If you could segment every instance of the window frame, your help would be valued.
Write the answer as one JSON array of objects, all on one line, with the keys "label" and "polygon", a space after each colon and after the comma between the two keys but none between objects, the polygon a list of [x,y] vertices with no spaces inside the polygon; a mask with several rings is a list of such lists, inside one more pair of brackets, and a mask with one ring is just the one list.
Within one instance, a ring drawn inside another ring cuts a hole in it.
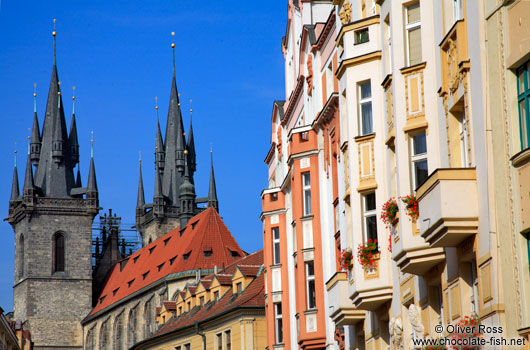
[{"label": "window frame", "polygon": [[[415,163],[417,163],[425,161],[427,165],[427,174],[426,179],[429,175],[428,164],[428,157],[427,136],[426,131],[422,129],[422,131],[410,136],[410,140],[409,144],[410,150],[410,160],[412,183],[413,187],[412,190],[415,191],[421,184],[418,183],[416,173]],[[415,154],[415,145],[416,139],[414,138],[420,135],[424,135],[425,139],[425,152],[421,153]]]},{"label": "window frame", "polygon": [[[307,310],[315,310],[316,308],[316,295],[315,272],[315,268],[314,261],[309,261],[305,263],[306,286],[307,308]],[[312,284],[313,293],[313,297],[312,297],[310,292],[311,286]],[[312,274],[310,274],[309,269],[310,264],[311,266],[312,264]]]},{"label": "window frame", "polygon": [[[407,66],[412,66],[419,63],[411,64],[410,57],[410,50],[409,33],[414,30],[420,30],[420,46],[421,44],[421,6],[419,0],[418,2],[412,3],[405,6],[404,18],[405,24],[405,30],[406,56],[406,60]],[[409,8],[416,5],[418,5],[420,9],[420,18],[418,21],[410,23],[408,21],[408,14]],[[421,54],[419,62],[423,61],[423,56]],[[422,53],[420,48],[420,54]]]},{"label": "window frame", "polygon": [[[303,203],[303,216],[308,216],[312,215],[311,194],[311,177],[310,172],[306,172],[302,173],[302,189],[303,199],[302,197]],[[309,184],[306,184],[306,179],[308,179]]]},{"label": "window frame", "polygon": [[369,27],[364,27],[354,31],[354,45],[357,45],[369,42],[370,40],[369,31]]},{"label": "window frame", "polygon": [[463,19],[464,17],[464,11],[463,4],[463,0],[454,0],[452,1],[453,13],[453,23],[455,23],[459,20]]},{"label": "window frame", "polygon": [[[369,79],[367,80],[361,81],[357,83],[358,99],[359,121],[359,136],[363,136],[372,134],[374,129],[373,124],[373,98],[371,86],[371,80]],[[363,106],[370,104],[370,130],[365,133],[365,124],[363,112]],[[362,87],[367,84],[369,84],[370,97],[362,98]]]},{"label": "window frame", "polygon": [[[363,240],[365,243],[371,238],[372,240],[377,239],[379,243],[378,237],[377,224],[377,197],[375,192],[370,192],[363,194],[361,199],[363,223]],[[375,238],[369,237],[368,226],[368,219],[373,217],[375,218]],[[373,209],[367,209],[368,196],[374,195],[374,201],[375,205]]]},{"label": "window frame", "polygon": [[280,232],[279,227],[273,227],[272,230],[273,250],[272,248],[273,256],[273,264],[276,265],[281,264],[281,253],[280,236]]},{"label": "window frame", "polygon": [[224,344],[225,350],[231,350],[231,330],[229,329],[230,330],[226,330],[223,332],[224,336]]},{"label": "window frame", "polygon": [[[66,270],[66,238],[64,233],[58,230],[53,236],[53,270],[52,268],[53,273],[62,272],[63,274]],[[58,243],[61,242],[61,244]]]},{"label": "window frame", "polygon": [[468,125],[466,117],[465,108],[458,119],[459,129],[459,138],[461,157],[461,167],[466,168],[470,166],[470,162],[468,150],[469,148]]},{"label": "window frame", "polygon": [[[530,73],[530,61],[526,61],[522,66],[518,68],[516,72],[517,84],[517,100],[519,119],[521,150],[527,149],[530,145],[530,127],[529,129],[530,121]],[[521,108],[521,103],[523,103],[525,110],[523,115]],[[523,91],[521,91],[521,77],[523,80]]]},{"label": "window frame", "polygon": [[282,308],[282,303],[280,302],[278,303],[274,303],[273,305],[274,309],[274,313],[275,321],[274,319],[275,329],[275,340],[276,344],[283,344],[284,339],[283,338],[283,329]]}]

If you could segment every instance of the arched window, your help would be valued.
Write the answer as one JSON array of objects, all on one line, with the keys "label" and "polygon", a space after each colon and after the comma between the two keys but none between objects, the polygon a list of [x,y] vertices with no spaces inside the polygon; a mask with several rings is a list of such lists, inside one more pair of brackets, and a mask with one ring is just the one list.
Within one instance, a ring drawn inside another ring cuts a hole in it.
[{"label": "arched window", "polygon": [[54,235],[53,243],[53,272],[65,271],[65,239],[62,233],[59,232]]},{"label": "arched window", "polygon": [[128,348],[132,347],[137,341],[136,333],[137,325],[138,327],[137,314],[137,307],[136,307],[130,310],[129,317],[127,336],[128,340]]},{"label": "arched window", "polygon": [[87,331],[86,339],[85,344],[86,342],[86,350],[93,350],[94,348],[94,340],[93,333],[92,329],[91,329]]},{"label": "arched window", "polygon": [[154,330],[154,326],[155,310],[153,301],[153,297],[146,302],[145,307],[144,313],[145,323],[144,338],[146,338],[153,334]]},{"label": "arched window", "polygon": [[24,235],[21,235],[19,239],[19,259],[18,257],[19,265],[19,279],[23,277],[24,273],[24,259],[25,261],[24,252],[24,243],[25,245],[24,239]]},{"label": "arched window", "polygon": [[109,332],[108,321],[105,321],[101,326],[100,330],[99,343],[99,350],[109,350],[110,348],[110,341]]},{"label": "arched window", "polygon": [[116,317],[114,324],[114,334],[113,339],[114,337],[113,344],[114,344],[113,349],[116,350],[122,350],[123,346],[123,338],[122,334],[123,330],[123,313],[122,313]]}]

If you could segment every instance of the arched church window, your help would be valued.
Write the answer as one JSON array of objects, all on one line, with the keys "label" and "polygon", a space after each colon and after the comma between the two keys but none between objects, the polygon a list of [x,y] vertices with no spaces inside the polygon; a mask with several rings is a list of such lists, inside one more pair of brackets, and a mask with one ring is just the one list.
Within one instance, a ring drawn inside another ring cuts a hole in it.
[{"label": "arched church window", "polygon": [[86,343],[86,350],[94,350],[94,337],[92,329],[91,329],[87,331],[85,343]]},{"label": "arched church window", "polygon": [[129,314],[128,331],[127,329],[128,348],[132,347],[137,341],[137,339],[136,335],[138,323],[137,316],[137,307],[136,307],[132,309],[131,310]]},{"label": "arched church window", "polygon": [[145,316],[145,325],[144,338],[146,338],[150,336],[154,331],[154,326],[155,310],[153,301],[153,297],[146,302],[145,307],[144,318]]},{"label": "arched church window", "polygon": [[53,255],[54,253],[53,259],[54,265],[53,272],[65,271],[65,239],[64,234],[59,232],[54,235],[53,242]]},{"label": "arched church window", "polygon": [[123,313],[122,313],[116,317],[114,324],[114,337],[113,345],[114,343],[113,349],[116,350],[122,350],[123,348],[123,335],[122,337],[123,329]]},{"label": "arched church window", "polygon": [[25,245],[24,239],[24,235],[21,235],[19,239],[19,279],[23,277],[24,273],[24,258],[25,260],[24,253],[24,243]]},{"label": "arched church window", "polygon": [[109,332],[110,330],[108,326],[109,321],[105,321],[101,326],[100,330],[99,345],[99,350],[109,350],[110,348],[110,341]]}]

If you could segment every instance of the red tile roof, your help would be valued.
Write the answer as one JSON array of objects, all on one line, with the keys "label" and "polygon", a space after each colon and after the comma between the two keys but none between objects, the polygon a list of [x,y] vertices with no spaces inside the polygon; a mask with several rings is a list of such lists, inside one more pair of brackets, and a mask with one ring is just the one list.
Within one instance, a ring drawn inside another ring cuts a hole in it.
[{"label": "red tile roof", "polygon": [[260,269],[261,266],[253,265],[238,265],[237,267],[245,277],[255,277],[258,273]]},{"label": "red tile roof", "polygon": [[[245,255],[214,208],[209,208],[191,219],[183,229],[177,228],[151,243],[115,265],[109,274],[98,300],[97,304],[89,315],[90,316],[110,306],[137,291],[173,273],[181,272],[198,269],[212,269],[216,266],[230,265]],[[205,256],[204,251],[212,250],[211,256]]]},{"label": "red tile roof", "polygon": [[172,301],[164,301],[164,304],[166,311],[175,311],[176,309],[176,302]]},{"label": "red tile roof", "polygon": [[[229,312],[241,307],[265,307],[264,292],[264,274],[260,273],[245,289],[241,295],[234,294],[231,287],[217,302],[211,301],[202,306],[196,306],[189,312],[187,312],[178,317],[174,317],[161,327],[153,337],[160,336],[192,325],[196,322],[200,322],[211,318],[222,313]],[[263,251],[258,251],[253,258],[250,254],[248,257],[254,260],[260,257],[263,263]],[[236,266],[231,266],[233,270]],[[245,260],[245,257],[239,261]]]},{"label": "red tile roof", "polygon": [[219,274],[215,275],[214,279],[217,279],[220,285],[232,285],[232,275],[230,274]]}]

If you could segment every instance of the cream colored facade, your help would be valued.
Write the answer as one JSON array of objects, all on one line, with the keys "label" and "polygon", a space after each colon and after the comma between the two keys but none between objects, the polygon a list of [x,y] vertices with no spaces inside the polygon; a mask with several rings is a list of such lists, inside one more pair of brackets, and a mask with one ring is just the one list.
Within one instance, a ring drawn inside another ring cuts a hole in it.
[{"label": "cream colored facade", "polygon": [[[345,349],[398,349],[424,348],[417,343],[422,339],[451,338],[450,327],[475,314],[483,326],[497,329],[483,329],[483,339],[489,342],[495,337],[501,344],[485,344],[486,349],[517,348],[528,349],[530,326],[530,147],[530,1],[460,0],[417,1],[387,0],[334,0],[329,14],[336,17],[336,44],[337,65],[332,68],[338,84],[340,151],[338,158],[338,203],[320,202],[320,213],[336,213],[337,249],[329,249],[331,233],[326,227],[326,215],[321,216],[323,258],[322,265],[326,282],[325,303],[335,330],[333,339],[328,331],[325,347]],[[282,145],[276,126],[289,108],[277,105],[273,113],[272,152],[268,156],[270,188],[282,186],[273,163],[274,147]],[[358,246],[370,238],[379,240],[373,268],[362,267],[357,258]],[[335,270],[339,249],[351,248],[354,255],[352,267],[346,271]],[[388,226],[381,220],[383,203],[394,197],[400,211]],[[290,65],[290,49],[286,48],[287,96],[291,96],[297,80]],[[418,203],[419,216],[410,216],[403,200],[404,196],[414,196]],[[291,329],[289,348],[294,349],[304,345]],[[274,215],[275,203],[267,201],[269,189],[263,193],[264,208]],[[303,297],[290,292],[289,304],[304,304]],[[290,10],[299,6],[298,1],[289,1],[289,25],[295,20]],[[289,235],[284,236],[280,228],[280,246],[289,245]],[[308,8],[322,1],[302,1],[301,8]],[[296,205],[285,199],[284,211],[289,212]],[[272,238],[264,240],[266,251],[275,245]],[[280,276],[293,284],[296,279],[287,273]],[[313,80],[296,87],[306,92]],[[274,319],[273,309],[268,307],[268,319]],[[282,174],[291,174],[288,166]],[[290,329],[298,326],[288,321]],[[318,171],[326,171],[320,164]]]}]

